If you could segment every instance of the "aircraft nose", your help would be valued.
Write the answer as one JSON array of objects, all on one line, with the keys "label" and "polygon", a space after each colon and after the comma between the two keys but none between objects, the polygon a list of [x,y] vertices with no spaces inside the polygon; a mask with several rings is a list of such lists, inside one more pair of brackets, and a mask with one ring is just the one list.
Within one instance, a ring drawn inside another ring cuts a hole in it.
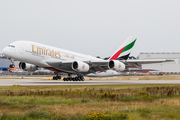
[{"label": "aircraft nose", "polygon": [[7,55],[9,50],[8,49],[6,46],[3,50],[3,54],[6,56]]}]

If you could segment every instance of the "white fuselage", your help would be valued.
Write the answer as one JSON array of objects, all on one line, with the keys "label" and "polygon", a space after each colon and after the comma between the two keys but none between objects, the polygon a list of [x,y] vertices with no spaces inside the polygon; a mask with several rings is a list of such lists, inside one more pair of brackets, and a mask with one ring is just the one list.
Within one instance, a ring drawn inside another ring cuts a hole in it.
[{"label": "white fuselage", "polygon": [[[19,61],[36,65],[40,67],[46,68],[47,69],[56,70],[58,69],[54,68],[46,63],[48,61],[54,62],[59,61],[72,61],[70,62],[77,61],[85,61],[83,62],[95,60],[96,61],[102,61],[102,60],[91,56],[78,53],[62,49],[38,43],[29,41],[17,41],[12,43],[3,50],[3,54],[9,58],[11,58]],[[70,72],[68,71],[63,71],[66,72]]]}]

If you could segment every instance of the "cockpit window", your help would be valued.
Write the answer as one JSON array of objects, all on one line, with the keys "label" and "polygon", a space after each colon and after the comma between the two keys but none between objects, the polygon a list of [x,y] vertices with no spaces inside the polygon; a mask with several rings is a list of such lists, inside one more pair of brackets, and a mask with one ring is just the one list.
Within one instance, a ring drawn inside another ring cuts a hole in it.
[{"label": "cockpit window", "polygon": [[14,45],[8,45],[8,47],[16,48],[15,47]]}]

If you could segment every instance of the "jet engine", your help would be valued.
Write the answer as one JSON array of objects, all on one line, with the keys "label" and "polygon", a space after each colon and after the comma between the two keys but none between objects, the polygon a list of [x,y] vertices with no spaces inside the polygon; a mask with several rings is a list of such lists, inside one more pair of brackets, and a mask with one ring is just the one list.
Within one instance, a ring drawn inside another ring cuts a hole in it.
[{"label": "jet engine", "polygon": [[124,71],[125,69],[125,64],[119,61],[115,60],[111,60],[108,65],[109,68],[116,71],[121,72],[119,71]]},{"label": "jet engine", "polygon": [[19,64],[19,68],[25,71],[32,72],[36,71],[38,68],[37,66],[32,64],[21,62]]},{"label": "jet engine", "polygon": [[72,69],[78,72],[85,72],[89,71],[89,65],[86,63],[79,61],[74,61],[72,64]]}]

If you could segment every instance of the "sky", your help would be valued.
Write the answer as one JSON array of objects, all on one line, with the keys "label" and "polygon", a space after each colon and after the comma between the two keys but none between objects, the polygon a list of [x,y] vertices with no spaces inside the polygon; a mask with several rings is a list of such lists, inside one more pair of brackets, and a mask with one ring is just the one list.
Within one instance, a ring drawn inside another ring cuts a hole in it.
[{"label": "sky", "polygon": [[104,57],[111,56],[117,49],[127,38],[129,36],[133,36],[137,37],[137,41],[132,51],[131,55],[136,56],[141,52],[180,52],[180,0],[0,0],[0,52],[2,52],[3,48],[12,42],[19,40],[26,40],[33,41],[69,50],[81,53],[88,55]]}]

